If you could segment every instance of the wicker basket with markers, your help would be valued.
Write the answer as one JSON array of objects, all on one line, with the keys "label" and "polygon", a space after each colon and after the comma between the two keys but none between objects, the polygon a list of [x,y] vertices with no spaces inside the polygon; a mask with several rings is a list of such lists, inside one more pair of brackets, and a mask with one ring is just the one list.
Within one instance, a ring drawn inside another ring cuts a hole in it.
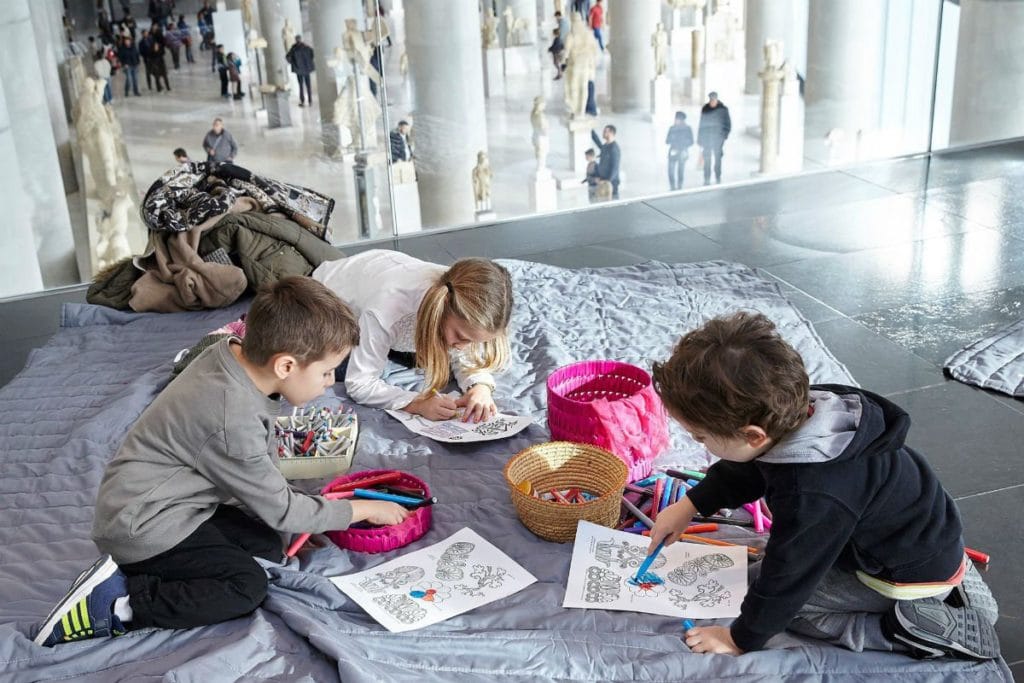
[{"label": "wicker basket with markers", "polygon": [[343,406],[333,410],[326,408],[310,408],[304,411],[295,408],[290,416],[286,415],[277,418],[275,430],[279,468],[286,479],[308,479],[335,476],[348,471],[352,464],[358,433],[358,418],[350,409]]}]

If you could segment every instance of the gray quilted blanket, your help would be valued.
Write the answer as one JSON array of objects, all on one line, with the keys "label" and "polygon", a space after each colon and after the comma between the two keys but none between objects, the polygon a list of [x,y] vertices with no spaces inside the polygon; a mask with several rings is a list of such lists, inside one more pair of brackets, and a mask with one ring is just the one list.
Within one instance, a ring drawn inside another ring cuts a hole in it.
[{"label": "gray quilted blanket", "polygon": [[1024,320],[1019,320],[1001,329],[989,336],[973,343],[958,351],[947,359],[944,364],[944,370],[951,376],[958,381],[1007,394],[1019,398],[1024,397]]},{"label": "gray quilted blanket", "polygon": [[[97,553],[89,537],[95,494],[104,467],[132,423],[167,381],[174,353],[241,313],[242,307],[198,313],[128,314],[86,305],[67,305],[61,331],[31,356],[25,370],[0,392],[0,507],[0,681],[331,681],[663,681],[866,680],[891,681],[1012,680],[1004,662],[918,661],[896,654],[856,653],[783,634],[770,641],[768,650],[739,657],[691,655],[681,641],[678,620],[650,615],[560,608],[572,547],[539,541],[517,521],[500,470],[512,453],[546,438],[544,380],[554,368],[572,361],[596,357],[617,358],[644,365],[665,356],[679,335],[707,318],[739,308],[757,309],[772,317],[804,357],[814,381],[851,381],[846,369],[831,356],[806,320],[782,297],[777,287],[743,266],[718,262],[686,265],[647,264],[625,268],[574,271],[515,261],[508,263],[517,291],[512,365],[500,380],[499,405],[508,411],[533,414],[542,421],[510,440],[471,446],[443,445],[411,434],[381,411],[358,409],[363,426],[355,463],[357,469],[385,466],[408,470],[427,480],[439,498],[432,530],[410,549],[434,543],[468,525],[532,572],[539,581],[520,593],[435,626],[403,634],[388,634],[324,578],[373,566],[404,551],[379,555],[349,554],[323,541],[284,566],[270,567],[271,590],[263,606],[247,618],[187,631],[141,630],[113,640],[79,642],[44,650],[30,642],[30,629]],[[672,447],[659,464],[702,464],[704,453],[675,429]],[[413,384],[414,373],[396,368],[391,382]]]}]

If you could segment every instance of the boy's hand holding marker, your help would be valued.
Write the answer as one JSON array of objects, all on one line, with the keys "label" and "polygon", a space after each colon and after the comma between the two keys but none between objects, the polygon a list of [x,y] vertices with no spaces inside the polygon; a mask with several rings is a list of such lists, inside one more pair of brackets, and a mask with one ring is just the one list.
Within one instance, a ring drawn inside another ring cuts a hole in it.
[{"label": "boy's hand holding marker", "polygon": [[410,510],[397,503],[377,500],[351,500],[353,523],[365,521],[378,526],[387,526],[399,524],[411,514]]}]

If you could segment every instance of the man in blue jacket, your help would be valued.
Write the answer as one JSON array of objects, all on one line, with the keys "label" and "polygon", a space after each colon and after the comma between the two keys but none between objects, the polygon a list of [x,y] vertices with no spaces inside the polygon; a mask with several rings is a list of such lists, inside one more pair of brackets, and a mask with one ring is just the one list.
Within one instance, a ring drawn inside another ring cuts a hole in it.
[{"label": "man in blue jacket", "polygon": [[620,180],[619,175],[621,155],[620,147],[615,140],[617,131],[615,126],[609,124],[604,127],[601,139],[592,129],[592,139],[600,152],[597,171],[600,179],[610,183],[612,188],[612,199],[619,199],[619,186]]},{"label": "man in blue jacket", "polygon": [[709,185],[712,165],[712,157],[714,157],[714,169],[717,183],[721,183],[722,163],[724,144],[731,131],[731,119],[728,109],[718,98],[718,93],[712,90],[709,94],[709,101],[702,108],[697,141],[702,149],[703,158],[704,186]]},{"label": "man in blue jacket", "polygon": [[315,70],[314,57],[314,50],[308,45],[303,42],[301,35],[296,35],[294,43],[286,55],[286,60],[291,65],[292,71],[296,74],[299,84],[300,101],[299,106],[304,107],[307,100],[312,105],[311,83],[310,74]]}]

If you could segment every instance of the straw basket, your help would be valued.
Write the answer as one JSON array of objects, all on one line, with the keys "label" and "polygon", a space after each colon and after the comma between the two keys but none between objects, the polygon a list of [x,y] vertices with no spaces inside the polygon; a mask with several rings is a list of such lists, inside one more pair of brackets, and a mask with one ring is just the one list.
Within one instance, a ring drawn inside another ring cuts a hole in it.
[{"label": "straw basket", "polygon": [[643,369],[623,362],[603,360],[590,360],[563,366],[550,375],[547,382],[548,422],[552,439],[592,444],[608,450],[620,457],[628,468],[630,482],[650,475],[654,459],[668,446],[669,438],[667,420],[663,406],[654,389],[650,375]]},{"label": "straw basket", "polygon": [[[584,520],[612,528],[619,519],[623,490],[626,483],[627,470],[622,460],[606,450],[591,445],[565,442],[549,442],[528,447],[509,460],[504,469],[504,476],[509,486],[513,503],[523,524],[539,537],[554,542],[568,542],[575,538],[578,520]],[[543,491],[579,488],[598,496],[595,500],[579,504],[567,504],[543,500],[524,493],[517,486],[528,480],[534,490]]]},{"label": "straw basket", "polygon": [[[416,509],[402,522],[396,525],[366,528],[355,528],[327,531],[328,538],[341,548],[373,554],[384,552],[402,547],[422,537],[430,529],[432,517],[432,506],[424,506]],[[391,472],[391,470],[369,470],[350,474],[336,478],[323,488],[322,493],[330,492],[335,487],[348,482]],[[425,482],[410,474],[403,472],[401,478],[394,483],[400,486],[423,489],[425,497],[430,497],[430,491]]]}]

